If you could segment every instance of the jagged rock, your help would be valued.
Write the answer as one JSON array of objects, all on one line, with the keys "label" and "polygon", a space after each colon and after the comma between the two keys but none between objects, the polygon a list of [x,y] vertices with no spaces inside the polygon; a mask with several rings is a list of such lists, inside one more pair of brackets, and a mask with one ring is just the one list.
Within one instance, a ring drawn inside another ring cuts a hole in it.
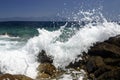
[{"label": "jagged rock", "polygon": [[65,67],[68,68],[75,68],[73,69],[81,68],[84,63],[83,60],[80,60],[73,63],[72,61],[68,66]]},{"label": "jagged rock", "polygon": [[0,76],[0,80],[34,80],[24,75],[17,75],[7,74],[3,74],[1,75]]},{"label": "jagged rock", "polygon": [[15,80],[15,77],[13,75],[9,74],[4,74],[0,76],[0,80]]},{"label": "jagged rock", "polygon": [[51,77],[49,74],[43,73],[39,73],[37,77],[37,79],[47,79]]},{"label": "jagged rock", "polygon": [[119,35],[115,37],[111,37],[109,40],[105,41],[105,42],[116,45],[116,46],[120,47],[120,35]]},{"label": "jagged rock", "polygon": [[103,58],[99,57],[101,56],[95,56],[97,57],[92,56],[92,58],[91,56],[86,64],[86,68],[88,72],[89,73],[93,72],[100,67],[105,66],[105,63],[103,62]]},{"label": "jagged rock", "polygon": [[92,55],[95,56],[100,56],[106,58],[110,57],[113,58],[120,58],[120,47],[117,46],[109,43],[103,42],[104,43],[99,43],[97,44],[88,51],[88,54],[92,56]]},{"label": "jagged rock", "polygon": [[38,62],[43,63],[52,63],[53,61],[51,56],[48,56],[44,50],[43,50],[40,52],[39,53],[37,57],[38,57]]},{"label": "jagged rock", "polygon": [[55,66],[50,63],[41,63],[38,67],[37,71],[38,69],[38,74],[37,78],[41,78],[45,76],[46,78],[46,76],[49,77],[47,76],[52,77],[54,77],[56,74],[56,70]]},{"label": "jagged rock", "polygon": [[107,65],[115,66],[119,66],[120,68],[120,59],[107,58],[105,58],[104,61]]},{"label": "jagged rock", "polygon": [[94,77],[97,77],[106,72],[110,71],[110,69],[105,68],[107,67],[101,66],[103,67],[99,67],[94,73]]},{"label": "jagged rock", "polygon": [[117,37],[113,37],[108,40],[105,41],[100,43],[97,43],[92,47],[91,48],[88,52],[86,56],[89,58],[86,58],[85,64],[84,64],[86,68],[85,68],[88,73],[88,77],[92,79],[93,80],[120,80],[120,76],[119,78],[120,74],[120,36],[115,36]]},{"label": "jagged rock", "polygon": [[120,80],[120,70],[112,70],[114,71],[105,72],[105,73],[100,75],[97,79],[98,80]]},{"label": "jagged rock", "polygon": [[12,75],[16,78],[14,79],[23,80],[33,80],[33,79],[27,76],[23,75]]}]

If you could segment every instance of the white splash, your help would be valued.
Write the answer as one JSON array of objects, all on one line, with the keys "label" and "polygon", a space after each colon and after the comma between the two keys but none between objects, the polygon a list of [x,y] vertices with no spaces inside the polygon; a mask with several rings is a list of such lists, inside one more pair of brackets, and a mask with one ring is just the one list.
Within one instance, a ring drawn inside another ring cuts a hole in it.
[{"label": "white splash", "polygon": [[[60,29],[55,31],[49,31],[42,29],[38,29],[39,33],[39,36],[33,38],[29,40],[28,44],[27,42],[27,47],[29,51],[29,53],[35,53],[36,56],[38,52],[42,50],[42,49],[46,51],[47,55],[49,55],[53,56],[54,60],[53,62],[56,67],[61,66],[59,67],[64,67],[70,63],[70,62],[74,61],[77,56],[81,54],[83,53],[81,52],[87,52],[90,47],[93,46],[93,43],[100,42],[104,41],[105,40],[109,39],[109,37],[112,37],[117,35],[120,34],[120,25],[117,25],[119,24],[113,22],[109,22],[103,17],[101,13],[99,15],[100,18],[96,18],[95,14],[90,13],[90,15],[89,16],[89,12],[85,12],[84,17],[85,18],[87,18],[87,20],[85,19],[83,20],[87,21],[86,25],[81,28],[78,29],[80,30],[76,30],[76,32],[70,37],[68,37],[68,40],[64,42],[59,40],[61,34],[62,35],[63,35],[65,28]],[[98,22],[92,23],[93,22],[91,21],[95,19]],[[73,33],[72,31],[68,33]],[[90,18],[92,19],[88,19],[88,17]],[[87,16],[87,17],[85,16],[86,14]],[[73,30],[72,27],[71,30]],[[82,13],[83,15],[83,12]],[[33,49],[30,49],[31,48]]]},{"label": "white splash", "polygon": [[[39,33],[39,35],[29,39],[25,46],[19,49],[11,50],[0,50],[0,71],[4,73],[20,74],[24,74],[33,78],[35,78],[37,74],[37,73],[36,69],[39,64],[36,59],[38,54],[42,49],[46,51],[47,55],[49,55],[53,57],[53,63],[57,68],[58,66],[63,68],[69,64],[70,62],[74,61],[76,57],[84,52],[87,52],[90,47],[94,45],[93,44],[97,42],[101,42],[110,38],[111,37],[115,36],[120,34],[120,25],[117,25],[119,24],[112,22],[108,22],[101,14],[99,18],[93,18],[97,16],[93,16],[91,12],[89,17],[89,13],[84,13],[88,16],[83,18],[82,17],[82,21],[87,20],[87,23],[81,28],[77,28],[75,29],[74,27],[70,28],[67,30],[65,30],[67,24],[59,29],[60,30],[50,31],[43,29],[38,29]],[[93,23],[92,20],[94,20],[98,22]],[[64,41],[63,39],[67,37],[67,40]],[[62,36],[66,35],[65,37],[61,37],[62,34]],[[102,18],[102,22],[101,23],[101,19],[99,19]],[[67,33],[67,36],[66,34],[64,33]],[[92,15],[92,19],[91,17]],[[62,38],[62,42],[61,40]],[[69,77],[68,75],[67,77]],[[67,32],[68,31],[70,32]]]}]

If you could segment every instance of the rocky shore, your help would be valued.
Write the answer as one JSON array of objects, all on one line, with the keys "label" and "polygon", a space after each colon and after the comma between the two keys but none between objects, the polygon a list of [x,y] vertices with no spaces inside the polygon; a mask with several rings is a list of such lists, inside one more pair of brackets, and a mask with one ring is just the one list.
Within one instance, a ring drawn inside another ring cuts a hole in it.
[{"label": "rocky shore", "polygon": [[115,36],[117,37],[113,37],[108,40],[105,41],[100,43],[95,44],[88,52],[85,57],[87,56],[86,60],[84,66],[85,64],[85,69],[88,74],[88,77],[92,80],[120,80],[120,36]]},{"label": "rocky shore", "polygon": [[[86,79],[93,80],[120,80],[120,36],[115,36],[117,37],[113,37],[108,40],[94,44],[88,51],[88,53],[85,53],[84,51],[83,55],[78,55],[78,59],[80,57],[82,57],[82,60],[76,61],[78,62],[71,63],[67,66],[66,67],[66,70],[62,70],[63,69],[57,69],[53,64],[52,65],[53,61],[51,56],[47,56],[45,51],[43,50],[41,51],[37,57],[38,57],[38,62],[40,62],[40,64],[37,69],[38,71],[38,77],[37,75],[36,80],[45,80],[45,79],[49,80],[54,79],[58,79],[64,74],[68,74],[67,70],[71,70],[71,72],[70,74],[73,74],[74,77],[76,75],[72,73],[72,71],[76,70],[74,71],[81,72],[79,71],[84,70],[86,73],[87,74],[83,76],[86,77],[82,80],[88,80]],[[24,75],[20,75],[4,74],[0,73],[0,80],[34,80]],[[77,76],[76,78],[72,80],[78,80]],[[82,74],[80,73],[76,74],[78,75]]]}]

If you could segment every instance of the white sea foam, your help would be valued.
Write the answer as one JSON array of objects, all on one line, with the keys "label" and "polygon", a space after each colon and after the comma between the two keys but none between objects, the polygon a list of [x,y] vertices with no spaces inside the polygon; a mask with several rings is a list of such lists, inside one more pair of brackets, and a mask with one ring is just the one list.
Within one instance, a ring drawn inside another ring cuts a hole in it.
[{"label": "white sea foam", "polygon": [[70,71],[70,69],[67,73],[62,75],[59,80],[83,80],[84,77],[86,77],[86,72],[85,74],[84,70],[77,71],[73,70]]},{"label": "white sea foam", "polygon": [[[25,46],[22,46],[24,47],[13,50],[14,49],[10,50],[6,49],[7,50],[0,50],[0,68],[1,72],[5,73],[20,74],[24,74],[33,78],[35,78],[37,74],[37,73],[36,69],[39,64],[36,59],[38,54],[42,49],[46,51],[47,55],[49,55],[53,57],[53,63],[57,68],[58,66],[63,68],[69,64],[70,62],[74,61],[78,54],[79,55],[83,53],[81,52],[87,52],[90,47],[94,45],[93,44],[97,42],[101,42],[105,40],[109,39],[109,37],[112,37],[120,34],[120,25],[117,25],[119,24],[112,22],[108,22],[102,15],[102,22],[99,20],[95,20],[98,21],[93,24],[91,19],[90,18],[91,15],[93,20],[94,19],[91,13],[90,14],[89,19],[88,17],[89,13],[84,13],[87,14],[87,24],[81,28],[77,29],[73,28],[73,27],[68,29],[69,31],[65,30],[65,27],[67,24],[63,27],[62,27],[58,30],[53,31],[49,31],[44,29],[38,29],[39,35],[29,39]],[[66,35],[67,36],[62,37],[60,36],[62,35]],[[85,20],[86,16],[84,19],[82,17],[82,21]],[[67,38],[65,41],[62,39]],[[67,77],[69,77],[68,75]],[[66,34],[67,32],[67,35]]]}]

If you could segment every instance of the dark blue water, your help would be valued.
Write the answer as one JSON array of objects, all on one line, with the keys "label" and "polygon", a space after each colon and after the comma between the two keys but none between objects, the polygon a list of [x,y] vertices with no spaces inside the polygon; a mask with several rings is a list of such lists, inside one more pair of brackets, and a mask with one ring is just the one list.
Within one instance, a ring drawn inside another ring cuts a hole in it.
[{"label": "dark blue water", "polygon": [[[59,29],[61,25],[62,26],[67,22],[47,22],[49,21],[45,22],[41,22],[29,21],[23,21],[25,22],[21,21],[11,21],[9,22],[0,22],[0,34],[3,34],[7,33],[12,36],[27,37],[32,37],[38,34],[37,29],[39,28],[43,28],[51,31],[57,29]],[[70,23],[69,25],[71,25]]]},{"label": "dark blue water", "polygon": [[[58,22],[46,21],[10,21],[8,22],[0,22],[0,35],[3,34],[7,33],[12,36],[26,37],[30,38],[28,37],[32,37],[38,34],[37,28],[38,29],[39,28],[43,28],[48,30],[51,31],[58,29],[62,26],[66,24],[66,22]],[[74,23],[76,27],[77,26],[79,25],[75,24],[78,22],[67,22],[68,23],[66,27],[71,27],[72,24],[72,27]]]}]

